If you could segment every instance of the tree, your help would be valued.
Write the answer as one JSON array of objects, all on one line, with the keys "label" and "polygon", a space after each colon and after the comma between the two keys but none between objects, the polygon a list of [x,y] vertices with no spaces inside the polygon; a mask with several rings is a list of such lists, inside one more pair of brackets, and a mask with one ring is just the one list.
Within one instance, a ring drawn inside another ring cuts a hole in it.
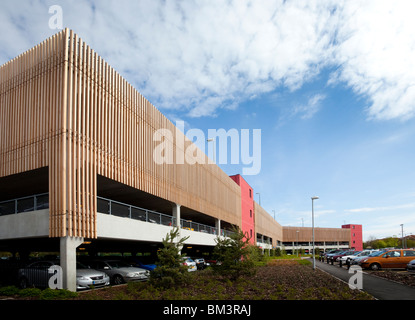
[{"label": "tree", "polygon": [[257,255],[257,250],[254,250],[249,242],[250,239],[247,234],[238,228],[237,227],[229,237],[220,238],[222,237],[217,237],[216,241],[217,243],[213,251],[213,255],[219,263],[213,266],[214,271],[233,280],[235,280],[244,275],[254,275],[256,271],[255,262],[255,258]]},{"label": "tree", "polygon": [[184,242],[190,237],[186,237],[176,240],[179,236],[179,228],[174,228],[167,234],[165,239],[162,240],[163,248],[157,252],[158,259],[157,268],[152,271],[150,275],[150,282],[154,285],[158,287],[168,288],[180,286],[181,285],[187,283],[189,276],[187,267],[183,265],[183,256],[181,252]]}]

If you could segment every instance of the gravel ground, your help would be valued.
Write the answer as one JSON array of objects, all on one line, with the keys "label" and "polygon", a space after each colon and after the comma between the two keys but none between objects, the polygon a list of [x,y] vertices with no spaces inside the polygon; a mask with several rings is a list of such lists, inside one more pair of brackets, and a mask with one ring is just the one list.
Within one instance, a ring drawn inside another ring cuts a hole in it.
[{"label": "gravel ground", "polygon": [[366,270],[367,273],[376,276],[384,278],[407,285],[413,287],[415,287],[415,273],[410,273],[406,271],[396,270],[390,270],[370,271]]},{"label": "gravel ground", "polygon": [[247,279],[240,279],[234,282],[219,278],[210,272],[200,272],[193,274],[191,284],[175,290],[159,290],[152,287],[147,283],[131,283],[127,285],[97,290],[79,294],[77,300],[117,300],[121,299],[126,300],[259,300],[372,300],[371,296],[357,290],[351,290],[348,285],[318,270],[313,271],[311,267],[306,265],[300,265],[294,261],[277,261],[270,265],[259,267],[256,275]]}]

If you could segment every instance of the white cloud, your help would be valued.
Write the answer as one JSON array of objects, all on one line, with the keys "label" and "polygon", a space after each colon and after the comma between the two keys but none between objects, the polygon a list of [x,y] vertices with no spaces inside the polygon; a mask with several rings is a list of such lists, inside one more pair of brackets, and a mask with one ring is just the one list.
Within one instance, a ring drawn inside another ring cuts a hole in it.
[{"label": "white cloud", "polygon": [[349,209],[345,210],[345,212],[353,213],[368,212],[389,211],[393,211],[396,210],[412,208],[415,207],[415,203],[407,203],[409,204],[395,205],[391,206],[375,207],[365,207],[361,208]]},{"label": "white cloud", "polygon": [[[415,39],[413,14],[415,1],[364,0],[360,1],[282,1],[217,0],[207,1],[118,1],[104,0],[94,1],[80,0],[75,3],[71,1],[58,1],[63,9],[64,25],[72,29],[89,44],[158,108],[173,112],[180,110],[192,117],[216,115],[219,108],[235,109],[240,102],[282,86],[293,91],[312,80],[326,67],[338,69],[331,77],[331,84],[345,83],[357,93],[368,99],[368,117],[372,119],[407,119],[415,115]],[[0,63],[5,62],[56,32],[48,28],[48,7],[57,1],[21,1],[3,0],[0,15],[0,28],[7,31],[0,35]],[[303,116],[311,116],[315,111],[311,100],[310,109]]]},{"label": "white cloud", "polygon": [[369,104],[367,112],[370,119],[406,119],[415,116],[415,62],[413,58],[415,53],[415,21],[412,16],[415,9],[415,1],[362,0],[364,1],[349,1],[342,6],[337,29],[337,44],[334,49],[334,63],[340,67],[337,74],[333,78],[347,83],[355,92],[368,98]]},{"label": "white cloud", "polygon": [[321,102],[327,97],[324,95],[320,94],[316,94],[309,98],[307,104],[294,107],[293,111],[293,115],[300,114],[302,119],[307,119],[312,118],[314,114],[318,112],[321,107]]}]

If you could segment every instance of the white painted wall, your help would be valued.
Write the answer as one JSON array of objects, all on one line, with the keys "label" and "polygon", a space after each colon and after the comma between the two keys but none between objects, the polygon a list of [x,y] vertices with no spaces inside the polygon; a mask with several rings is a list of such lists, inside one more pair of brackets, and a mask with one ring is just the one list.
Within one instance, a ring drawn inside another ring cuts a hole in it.
[{"label": "white painted wall", "polygon": [[35,237],[49,237],[49,209],[42,210],[1,216],[0,217],[0,240],[13,239]]},{"label": "white painted wall", "polygon": [[[101,213],[97,213],[97,232],[98,238],[105,238],[114,239],[159,242],[172,230],[172,227],[131,219],[119,217]],[[8,215],[4,216],[0,216],[0,239],[13,239],[35,237],[49,237],[49,209],[44,210]],[[181,237],[189,236],[189,239],[185,242],[186,244],[215,246],[216,235],[181,229]]]},{"label": "white painted wall", "polygon": [[[172,227],[153,223],[145,222],[128,218],[124,218],[101,213],[97,213],[97,234],[98,238],[122,239],[129,240],[160,242],[172,229]],[[181,230],[181,237],[190,236],[189,239],[185,242],[186,244],[215,246],[216,235],[182,229]]]}]

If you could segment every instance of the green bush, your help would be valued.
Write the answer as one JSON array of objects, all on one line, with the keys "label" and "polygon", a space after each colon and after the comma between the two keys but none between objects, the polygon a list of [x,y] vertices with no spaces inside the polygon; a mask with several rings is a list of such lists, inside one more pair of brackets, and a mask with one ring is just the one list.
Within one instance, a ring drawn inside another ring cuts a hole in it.
[{"label": "green bush", "polygon": [[255,249],[249,242],[250,239],[247,234],[238,228],[228,237],[224,238],[218,237],[216,240],[217,243],[214,249],[213,254],[216,259],[220,263],[213,266],[214,271],[223,276],[228,277],[232,280],[236,280],[242,276],[251,276],[255,274],[256,270],[255,263],[257,263],[259,258],[258,249]]},{"label": "green bush", "polygon": [[157,253],[158,257],[157,267],[150,274],[150,283],[156,287],[166,288],[178,287],[188,282],[189,276],[187,266],[183,266],[183,255],[181,255],[180,251],[188,237],[182,238],[176,241],[175,239],[179,237],[179,228],[175,228],[167,234],[165,239],[162,240],[163,248]]},{"label": "green bush", "polygon": [[25,288],[27,289],[23,289],[18,292],[18,295],[22,297],[39,297],[40,293],[41,295],[42,290],[38,288]]},{"label": "green bush", "polygon": [[59,289],[52,289],[48,288],[44,290],[39,294],[39,298],[42,300],[63,300],[67,299],[74,298],[78,295],[76,294],[78,293],[63,289],[57,290]]},{"label": "green bush", "polygon": [[19,293],[19,289],[17,287],[13,286],[9,286],[5,287],[1,287],[0,290],[0,296],[10,296],[17,295]]}]

